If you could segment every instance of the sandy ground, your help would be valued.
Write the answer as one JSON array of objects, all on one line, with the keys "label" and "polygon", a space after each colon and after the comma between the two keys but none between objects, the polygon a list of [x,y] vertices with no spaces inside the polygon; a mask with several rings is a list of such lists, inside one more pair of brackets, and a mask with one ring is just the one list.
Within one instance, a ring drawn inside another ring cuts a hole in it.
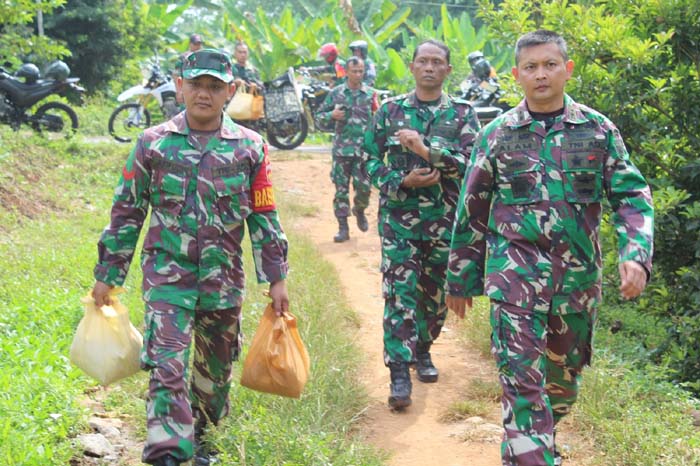
[{"label": "sandy ground", "polygon": [[[323,256],[336,267],[349,303],[358,314],[361,322],[356,336],[358,346],[365,351],[367,358],[362,377],[371,398],[363,423],[363,434],[369,442],[390,453],[389,466],[422,466],[439,465],[500,466],[499,446],[492,433],[486,441],[468,442],[462,441],[464,426],[439,421],[448,406],[459,399],[474,378],[496,377],[492,365],[459,342],[454,327],[456,321],[449,319],[441,336],[432,347],[433,361],[440,371],[439,382],[432,384],[421,383],[413,376],[413,405],[403,412],[394,412],[388,409],[389,375],[382,358],[382,323],[383,301],[381,295],[380,244],[376,229],[377,196],[374,191],[367,214],[370,222],[370,231],[363,233],[357,229],[354,218],[350,218],[350,241],[338,244],[332,241],[338,227],[332,211],[333,186],[330,181],[330,155],[326,153],[306,153],[299,159],[283,157],[276,161],[273,152],[273,182],[278,190],[314,203],[318,210],[317,215],[305,218],[301,224],[289,227],[306,231]],[[494,403],[492,414],[486,422],[498,425],[499,421],[499,406]]]},{"label": "sandy ground", "polygon": [[[488,415],[482,419],[454,422],[442,421],[449,405],[467,399],[471,384],[479,380],[494,383],[497,379],[493,361],[465,345],[459,338],[461,322],[450,313],[442,334],[432,347],[433,361],[440,371],[438,383],[423,384],[413,375],[413,404],[402,413],[388,409],[389,373],[382,359],[382,322],[383,304],[379,267],[381,251],[377,227],[377,192],[373,190],[368,215],[370,230],[364,234],[357,229],[354,218],[350,218],[350,240],[339,244],[332,241],[338,227],[331,208],[334,188],[330,180],[331,163],[329,149],[321,147],[302,147],[303,153],[295,152],[271,151],[274,186],[283,193],[313,204],[317,209],[315,215],[300,219],[298,224],[285,226],[306,232],[324,258],[334,265],[340,277],[346,297],[359,317],[360,326],[356,335],[357,345],[364,350],[366,357],[362,378],[371,400],[364,414],[361,427],[362,434],[367,441],[388,453],[388,466],[501,466],[500,453],[500,403],[493,402]],[[568,417],[558,427],[558,444],[564,455],[566,466],[582,466],[604,463],[588,436],[575,424],[575,414]]]}]

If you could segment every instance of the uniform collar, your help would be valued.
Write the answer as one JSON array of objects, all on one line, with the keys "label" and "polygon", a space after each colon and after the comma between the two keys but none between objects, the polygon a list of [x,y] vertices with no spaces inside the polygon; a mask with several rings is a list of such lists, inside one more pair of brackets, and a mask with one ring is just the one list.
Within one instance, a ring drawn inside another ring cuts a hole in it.
[{"label": "uniform collar", "polygon": [[[566,93],[564,96],[564,114],[557,118],[564,122],[572,124],[583,124],[590,120],[582,111],[579,105]],[[506,126],[513,128],[517,128],[529,125],[534,121],[527,107],[526,100],[524,99],[511,111],[507,115]]]},{"label": "uniform collar", "polygon": [[[408,94],[405,100],[403,105],[407,107],[412,107],[416,108],[425,105],[419,101],[414,90]],[[447,93],[442,92],[439,103],[438,102],[438,107],[443,108],[449,107],[450,103],[449,98]]]},{"label": "uniform collar", "polygon": [[[218,136],[222,139],[242,139],[244,136],[243,132],[239,126],[227,115],[223,114],[222,124],[219,130]],[[184,111],[174,117],[166,123],[166,130],[169,132],[188,136],[190,132],[185,116],[186,112]]]}]

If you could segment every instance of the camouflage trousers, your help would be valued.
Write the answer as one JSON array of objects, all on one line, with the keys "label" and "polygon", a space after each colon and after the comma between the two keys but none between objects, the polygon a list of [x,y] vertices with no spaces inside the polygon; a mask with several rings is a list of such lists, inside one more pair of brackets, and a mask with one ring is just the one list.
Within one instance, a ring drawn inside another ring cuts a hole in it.
[{"label": "camouflage trousers", "polygon": [[439,336],[447,314],[444,290],[449,249],[449,240],[418,240],[382,238],[382,260],[381,269],[383,276],[382,290],[385,301],[383,324],[384,334],[384,360],[387,365],[391,362],[415,362],[415,351],[417,343],[431,344]]},{"label": "camouflage trousers", "polygon": [[[145,320],[144,345],[141,354],[141,367],[151,371],[146,403],[147,419],[147,435],[142,460],[147,463],[169,453],[182,463],[193,456],[194,419],[193,410],[206,416],[208,421],[215,424],[229,412],[228,394],[230,390],[232,363],[237,360],[240,349],[240,307],[211,311],[191,310],[164,303],[148,303],[146,307]],[[187,385],[191,343],[194,335],[194,358],[189,389]]]},{"label": "camouflage trousers", "polygon": [[333,160],[331,172],[331,179],[335,186],[336,191],[333,201],[333,209],[336,217],[348,217],[350,214],[349,191],[351,180],[354,192],[353,206],[354,210],[363,211],[368,207],[370,196],[370,182],[363,159],[358,156],[333,156]]},{"label": "camouflage trousers", "polygon": [[505,302],[491,301],[492,351],[496,359],[502,391],[502,412],[505,431],[501,449],[503,466],[550,466],[554,464],[554,427],[571,409],[577,398],[581,373],[584,366],[590,364],[592,352],[591,338],[596,312],[556,315],[528,310]]}]

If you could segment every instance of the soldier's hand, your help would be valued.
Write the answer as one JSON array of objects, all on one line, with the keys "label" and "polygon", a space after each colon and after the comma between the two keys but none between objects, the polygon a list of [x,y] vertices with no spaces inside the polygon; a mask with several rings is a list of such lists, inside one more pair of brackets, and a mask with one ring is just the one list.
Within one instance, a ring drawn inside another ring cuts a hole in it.
[{"label": "soldier's hand", "polygon": [[345,119],[345,111],[338,107],[336,107],[331,113],[331,118],[334,120],[341,121]]},{"label": "soldier's hand", "polygon": [[472,297],[463,297],[450,295],[448,294],[446,298],[446,303],[449,310],[451,310],[461,319],[465,318],[466,311],[471,310],[472,304]]},{"label": "soldier's hand", "polygon": [[100,281],[96,281],[92,291],[92,295],[95,301],[96,307],[99,308],[105,305],[111,305],[111,298],[109,297],[109,293],[114,287],[105,283]]},{"label": "soldier's hand", "polygon": [[410,129],[401,129],[394,134],[398,138],[400,143],[408,149],[416,154],[425,160],[429,162],[429,147],[424,144],[422,135],[419,134],[416,130]]},{"label": "soldier's hand", "polygon": [[440,179],[440,173],[437,169],[426,167],[422,168],[417,168],[410,171],[404,178],[401,184],[402,187],[413,188],[430,186],[439,183]]},{"label": "soldier's hand", "polygon": [[646,269],[639,263],[635,261],[627,261],[619,264],[619,271],[621,280],[620,291],[621,294],[624,299],[633,299],[640,295],[646,286],[647,280],[647,276]]},{"label": "soldier's hand", "polygon": [[289,301],[287,291],[286,282],[285,280],[281,280],[270,284],[269,295],[272,300],[272,304],[275,311],[278,316],[280,316],[285,312],[289,312]]}]

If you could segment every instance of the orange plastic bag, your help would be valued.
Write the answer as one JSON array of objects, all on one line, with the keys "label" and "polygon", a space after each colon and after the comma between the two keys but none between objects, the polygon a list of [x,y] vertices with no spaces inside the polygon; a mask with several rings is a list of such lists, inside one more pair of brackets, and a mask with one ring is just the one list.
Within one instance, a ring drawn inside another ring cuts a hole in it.
[{"label": "orange plastic bag", "polygon": [[105,386],[134,374],[140,370],[139,356],[142,345],[142,336],[130,321],[128,311],[116,295],[124,291],[120,286],[112,290],[109,294],[112,304],[98,309],[93,298],[90,293],[81,299],[85,309],[85,313],[78,326],[70,350],[70,360],[85,373],[99,381],[101,385]]},{"label": "orange plastic bag", "polygon": [[248,354],[244,362],[240,385],[259,391],[290,397],[299,398],[309,377],[310,363],[308,353],[300,337],[294,315],[288,312],[282,316],[278,317],[270,303],[264,312],[252,341]]}]

